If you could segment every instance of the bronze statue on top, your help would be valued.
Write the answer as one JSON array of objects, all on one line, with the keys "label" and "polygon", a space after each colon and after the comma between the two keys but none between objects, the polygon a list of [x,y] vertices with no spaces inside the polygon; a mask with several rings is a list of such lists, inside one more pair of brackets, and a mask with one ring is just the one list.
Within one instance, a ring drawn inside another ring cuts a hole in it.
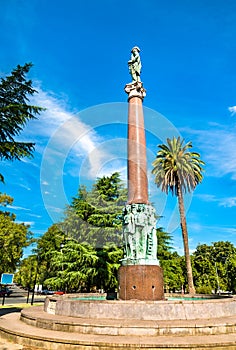
[{"label": "bronze statue on top", "polygon": [[131,53],[131,59],[128,61],[129,71],[131,75],[133,83],[134,82],[139,82],[141,81],[140,76],[141,70],[142,64],[141,66],[141,61],[139,53],[140,51],[139,47],[136,46],[132,48]]}]

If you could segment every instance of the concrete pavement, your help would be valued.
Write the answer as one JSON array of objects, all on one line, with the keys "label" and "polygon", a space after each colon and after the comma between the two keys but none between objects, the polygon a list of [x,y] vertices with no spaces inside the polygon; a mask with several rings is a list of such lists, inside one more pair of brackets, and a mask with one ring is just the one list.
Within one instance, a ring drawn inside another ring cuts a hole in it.
[{"label": "concrete pavement", "polygon": [[162,349],[174,350],[178,349],[185,350],[195,349],[202,350],[210,349],[219,350],[236,350],[236,333],[231,333],[206,335],[202,334],[194,336],[189,335],[181,336],[168,336],[141,336],[143,335],[128,336],[96,334],[84,334],[76,332],[68,332],[56,331],[49,329],[35,327],[20,321],[19,313],[13,313],[1,317],[0,330],[2,335],[15,341],[28,346],[15,348],[8,344],[9,348],[4,348],[11,350],[23,350],[44,349],[51,349],[70,350],[74,349],[83,350],[130,350],[143,349],[147,350]]}]

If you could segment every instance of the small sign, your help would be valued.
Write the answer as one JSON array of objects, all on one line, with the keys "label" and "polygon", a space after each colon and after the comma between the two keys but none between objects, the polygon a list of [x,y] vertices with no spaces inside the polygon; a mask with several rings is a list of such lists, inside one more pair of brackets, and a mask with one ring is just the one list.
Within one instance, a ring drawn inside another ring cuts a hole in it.
[{"label": "small sign", "polygon": [[1,276],[1,284],[13,284],[13,282],[14,274],[3,273]]}]

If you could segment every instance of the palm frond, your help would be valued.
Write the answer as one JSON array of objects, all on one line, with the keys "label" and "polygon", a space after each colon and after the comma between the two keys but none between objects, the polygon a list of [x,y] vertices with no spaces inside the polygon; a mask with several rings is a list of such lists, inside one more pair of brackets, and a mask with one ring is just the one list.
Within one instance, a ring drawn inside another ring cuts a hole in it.
[{"label": "palm frond", "polygon": [[152,164],[153,168],[152,172],[155,176],[155,182],[157,186],[161,188],[162,191],[167,193],[170,192],[175,196],[177,193],[177,187],[180,186],[184,192],[192,192],[198,184],[202,181],[204,175],[202,175],[204,163],[200,158],[200,154],[196,152],[190,152],[193,143],[189,142],[184,145],[184,139],[174,137],[171,139],[167,137],[167,144],[162,144],[158,146],[159,148],[155,159]]}]

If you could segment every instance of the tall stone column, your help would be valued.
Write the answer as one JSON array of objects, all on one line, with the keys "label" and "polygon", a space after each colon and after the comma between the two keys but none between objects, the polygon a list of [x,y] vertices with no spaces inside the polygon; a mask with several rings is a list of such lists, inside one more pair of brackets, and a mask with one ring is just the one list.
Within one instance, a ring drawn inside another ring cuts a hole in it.
[{"label": "tall stone column", "polygon": [[125,251],[125,255],[119,270],[119,298],[123,300],[160,300],[164,298],[162,269],[160,268],[157,256],[156,217],[155,208],[148,202],[148,188],[147,169],[146,146],[143,107],[142,103],[146,93],[140,78],[141,61],[139,55],[139,48],[135,47],[132,50],[131,60],[129,61],[130,71],[133,81],[125,86],[125,90],[128,95],[129,108],[128,109],[128,159],[127,163],[128,181],[128,200],[123,212],[123,234]]},{"label": "tall stone column", "polygon": [[129,106],[128,119],[128,203],[130,204],[135,203],[148,204],[148,188],[146,156],[146,148],[145,133],[143,112],[142,101],[146,94],[146,92],[141,82],[134,82],[126,85],[125,90],[128,95]]}]

